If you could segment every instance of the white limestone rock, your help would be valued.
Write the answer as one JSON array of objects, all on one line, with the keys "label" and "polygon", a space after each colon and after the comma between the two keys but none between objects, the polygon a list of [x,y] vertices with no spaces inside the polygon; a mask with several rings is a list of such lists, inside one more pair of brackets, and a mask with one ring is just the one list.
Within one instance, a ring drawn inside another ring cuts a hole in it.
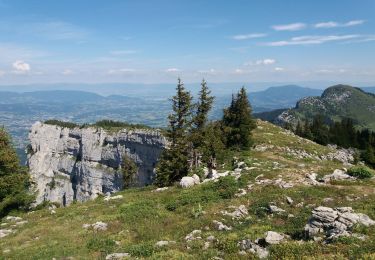
[{"label": "white limestone rock", "polygon": [[226,225],[219,221],[215,220],[213,222],[215,226],[218,229],[216,230],[223,231],[228,231],[232,230],[232,227]]},{"label": "white limestone rock", "polygon": [[267,231],[265,235],[265,239],[266,243],[270,244],[271,245],[278,244],[282,242],[284,240],[285,236],[276,232],[272,231]]},{"label": "white limestone rock", "polygon": [[154,176],[154,168],[161,152],[167,145],[167,141],[157,130],[137,129],[125,129],[112,133],[100,128],[93,127],[72,129],[36,122],[31,128],[29,135],[30,145],[30,151],[27,162],[30,169],[30,175],[36,184],[35,188],[37,192],[36,205],[46,201],[56,202],[64,206],[71,204],[74,200],[85,201],[96,198],[100,194],[112,193],[123,189],[123,180],[120,165],[125,154],[135,161],[138,167],[136,182],[140,186],[151,183]]},{"label": "white limestone rock", "polygon": [[199,175],[198,177],[195,173],[194,175],[190,177],[191,176],[186,176],[181,179],[180,183],[179,183],[182,188],[186,188],[191,187],[200,183]]},{"label": "white limestone rock", "polygon": [[132,256],[128,253],[113,253],[108,255],[107,255],[105,259],[108,260],[120,260],[128,258],[129,258]]}]

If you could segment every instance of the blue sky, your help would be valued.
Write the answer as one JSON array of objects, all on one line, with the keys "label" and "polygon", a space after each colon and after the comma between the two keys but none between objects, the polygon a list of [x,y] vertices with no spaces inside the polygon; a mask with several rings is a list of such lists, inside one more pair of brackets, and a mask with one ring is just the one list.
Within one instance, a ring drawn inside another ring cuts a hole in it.
[{"label": "blue sky", "polygon": [[67,82],[99,83],[104,82],[127,82],[150,83],[175,82],[179,75],[187,82],[198,82],[204,77],[211,82],[265,82],[338,81],[345,83],[367,82],[375,84],[375,0],[333,0],[297,1],[281,0],[251,1],[239,0],[233,1],[209,0],[139,0],[135,1],[117,0],[104,1],[96,0],[66,0],[62,1],[34,0],[0,0],[0,84]]}]

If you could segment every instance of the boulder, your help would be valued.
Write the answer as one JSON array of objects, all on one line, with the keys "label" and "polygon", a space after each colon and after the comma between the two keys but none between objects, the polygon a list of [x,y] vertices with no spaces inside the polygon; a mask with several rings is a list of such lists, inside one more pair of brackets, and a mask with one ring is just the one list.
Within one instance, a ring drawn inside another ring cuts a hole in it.
[{"label": "boulder", "polygon": [[367,226],[375,225],[375,221],[371,219],[366,215],[361,213],[355,213],[351,207],[343,207],[333,208],[319,206],[312,211],[312,215],[305,227],[306,235],[310,238],[314,238],[321,233],[325,234],[326,238],[330,240],[334,239],[340,236],[349,236],[353,235],[351,231],[352,226],[358,223]]},{"label": "boulder", "polygon": [[331,181],[332,180],[355,180],[356,178],[349,175],[343,170],[337,169],[336,168],[332,174],[326,175],[323,177],[323,181],[326,182],[326,183]]},{"label": "boulder", "polygon": [[272,231],[267,231],[265,235],[265,239],[266,243],[271,245],[275,244],[279,244],[280,243],[284,240],[285,236],[276,232]]},{"label": "boulder", "polygon": [[181,183],[179,183],[182,188],[186,188],[191,187],[200,183],[199,175],[198,177],[195,173],[192,177],[188,176],[183,177],[180,182]]}]

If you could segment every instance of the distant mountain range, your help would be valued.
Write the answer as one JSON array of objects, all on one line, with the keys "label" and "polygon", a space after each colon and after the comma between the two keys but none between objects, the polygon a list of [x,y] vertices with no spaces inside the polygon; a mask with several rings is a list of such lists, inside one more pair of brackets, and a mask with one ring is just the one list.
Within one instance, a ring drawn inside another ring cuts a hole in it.
[{"label": "distant mountain range", "polygon": [[369,92],[375,92],[375,88],[366,88],[362,89],[344,85],[337,85],[326,89],[320,97],[314,96],[306,97],[298,101],[295,107],[291,109],[271,111],[262,113],[256,114],[257,117],[282,125],[289,123],[296,125],[298,121],[311,120],[315,115],[320,114],[330,121],[338,121],[344,118],[349,118],[353,119],[355,124],[360,128],[367,128],[375,131],[375,94]]},{"label": "distant mountain range", "polygon": [[[76,90],[70,85],[69,90],[44,90],[20,92],[6,91],[0,91],[0,125],[4,125],[12,134],[14,142],[19,149],[23,149],[27,140],[27,135],[30,125],[38,120],[57,119],[70,121],[78,123],[91,123],[103,119],[108,119],[124,121],[158,127],[167,126],[167,116],[170,111],[170,103],[168,99],[174,92],[174,85],[168,85],[155,90],[154,85],[147,86],[144,90],[143,85],[138,84],[131,87],[128,95],[115,95],[105,96],[92,92]],[[272,122],[279,115],[287,109],[294,107],[297,101],[308,96],[318,96],[322,94],[323,90],[290,85],[271,87],[262,91],[252,92],[248,89],[249,98],[255,113],[265,112],[257,115]],[[231,100],[231,94],[238,90],[233,84],[226,89],[223,85],[218,88],[213,87],[213,93],[216,97],[211,119],[221,118],[223,108],[229,105]],[[375,87],[365,89],[375,93]],[[199,89],[193,87],[192,92],[196,93]],[[121,86],[114,84],[113,88]],[[29,89],[24,86],[24,90]]]}]

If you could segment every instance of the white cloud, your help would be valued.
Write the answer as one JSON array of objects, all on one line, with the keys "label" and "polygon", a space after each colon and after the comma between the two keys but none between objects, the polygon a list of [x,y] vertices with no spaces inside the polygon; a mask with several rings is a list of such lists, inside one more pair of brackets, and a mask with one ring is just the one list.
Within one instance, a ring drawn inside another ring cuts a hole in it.
[{"label": "white cloud", "polygon": [[63,70],[61,74],[66,75],[71,75],[75,73],[73,71],[69,69],[65,69],[64,72]]},{"label": "white cloud", "polygon": [[354,20],[344,23],[340,23],[332,21],[327,22],[323,22],[315,24],[314,27],[317,28],[328,28],[345,27],[349,27],[363,24],[366,21],[362,20]]},{"label": "white cloud", "polygon": [[340,41],[354,39],[362,37],[359,35],[328,35],[326,36],[304,36],[294,37],[289,40],[270,42],[265,44],[265,45],[270,46],[279,46],[298,45],[305,45],[320,44],[333,41]]},{"label": "white cloud", "polygon": [[198,73],[205,74],[216,74],[216,70],[212,68],[208,70],[199,70]]},{"label": "white cloud", "polygon": [[30,71],[31,69],[30,65],[27,63],[23,61],[19,60],[18,60],[16,61],[12,64],[12,65],[14,69],[14,72],[17,73],[26,73]]},{"label": "white cloud", "polygon": [[170,68],[166,69],[166,72],[171,73],[178,72],[182,71],[180,69],[176,68]]},{"label": "white cloud", "polygon": [[362,20],[352,20],[354,21],[350,21],[344,24],[345,27],[360,25],[364,23],[366,21]]},{"label": "white cloud", "polygon": [[4,76],[5,74],[5,72],[1,70],[0,71],[0,77]]},{"label": "white cloud", "polygon": [[280,67],[275,67],[274,70],[280,72],[286,70],[284,68]]},{"label": "white cloud", "polygon": [[113,55],[117,56],[120,55],[125,55],[134,54],[138,52],[137,50],[113,50],[115,51],[110,51],[110,54]]},{"label": "white cloud", "polygon": [[306,24],[302,23],[291,23],[293,24],[277,25],[272,26],[273,29],[277,31],[294,31],[301,30],[305,28],[306,28]]},{"label": "white cloud", "polygon": [[135,72],[135,70],[133,69],[124,68],[122,69],[112,69],[107,72],[107,74],[112,75],[130,74]]},{"label": "white cloud", "polygon": [[245,40],[250,39],[259,38],[267,36],[267,34],[259,33],[256,33],[252,34],[246,34],[236,35],[232,37],[232,39],[237,40]]},{"label": "white cloud", "polygon": [[244,65],[245,66],[263,65],[268,65],[275,64],[276,62],[276,60],[274,59],[267,58],[265,59],[258,60],[254,62],[253,61],[245,62]]}]

